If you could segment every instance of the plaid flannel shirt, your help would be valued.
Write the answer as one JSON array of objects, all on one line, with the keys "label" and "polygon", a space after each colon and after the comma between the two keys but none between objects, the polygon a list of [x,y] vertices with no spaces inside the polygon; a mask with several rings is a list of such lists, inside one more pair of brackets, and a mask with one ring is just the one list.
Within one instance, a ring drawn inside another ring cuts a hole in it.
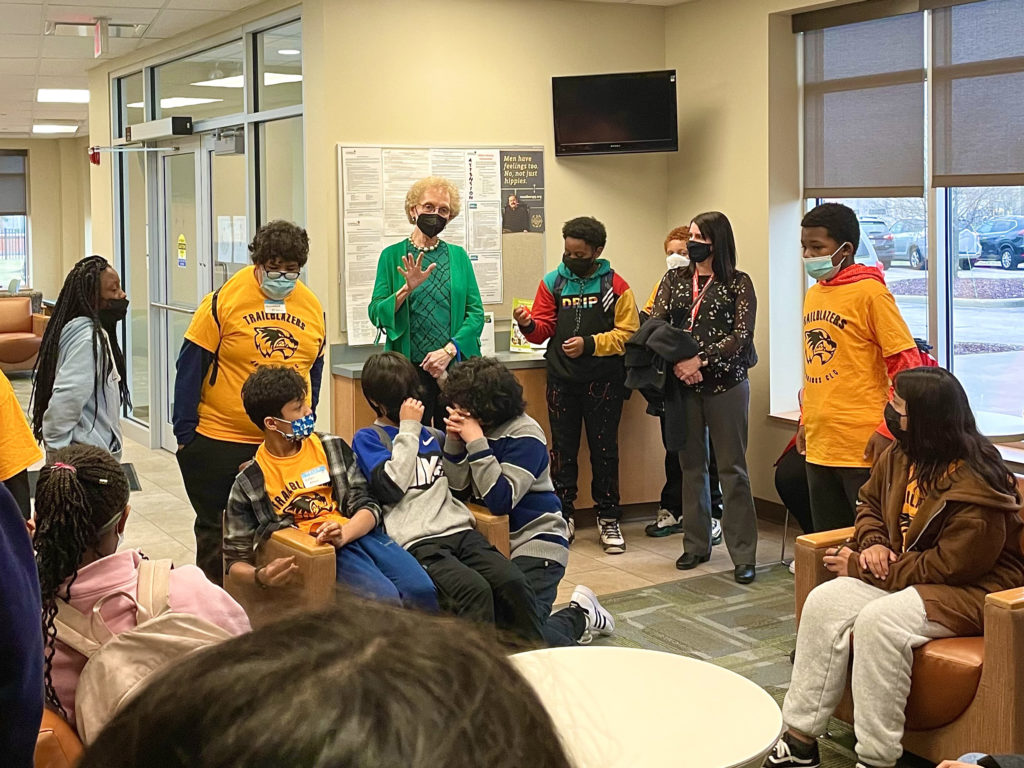
[{"label": "plaid flannel shirt", "polygon": [[[278,515],[274,510],[266,490],[263,472],[257,461],[251,461],[237,476],[231,489],[225,513],[223,544],[225,574],[234,562],[254,563],[256,549],[276,530],[294,526],[294,520],[291,514]],[[357,464],[355,455],[347,443],[341,438],[330,434],[316,433],[322,442],[326,455],[334,498],[343,516],[350,518],[360,509],[369,509],[379,526],[382,514],[380,505],[371,494],[366,480]]]}]

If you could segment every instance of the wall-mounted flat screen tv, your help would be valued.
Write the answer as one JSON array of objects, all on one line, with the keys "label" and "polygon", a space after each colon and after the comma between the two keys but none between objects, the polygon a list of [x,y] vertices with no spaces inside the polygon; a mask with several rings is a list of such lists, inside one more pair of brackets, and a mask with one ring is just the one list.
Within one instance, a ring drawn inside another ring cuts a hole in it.
[{"label": "wall-mounted flat screen tv", "polygon": [[660,71],[563,77],[552,77],[555,152],[556,156],[671,151],[678,151],[676,70]]}]

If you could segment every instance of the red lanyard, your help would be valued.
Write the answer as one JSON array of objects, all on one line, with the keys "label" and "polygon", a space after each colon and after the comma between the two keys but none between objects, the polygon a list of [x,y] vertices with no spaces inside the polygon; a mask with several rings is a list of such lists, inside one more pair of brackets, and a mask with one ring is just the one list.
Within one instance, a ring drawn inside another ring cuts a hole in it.
[{"label": "red lanyard", "polygon": [[698,313],[704,297],[713,281],[715,277],[712,275],[702,290],[698,294],[698,275],[695,269],[692,278],[692,293],[693,301],[691,309],[691,317],[689,326],[687,330],[692,331]]}]

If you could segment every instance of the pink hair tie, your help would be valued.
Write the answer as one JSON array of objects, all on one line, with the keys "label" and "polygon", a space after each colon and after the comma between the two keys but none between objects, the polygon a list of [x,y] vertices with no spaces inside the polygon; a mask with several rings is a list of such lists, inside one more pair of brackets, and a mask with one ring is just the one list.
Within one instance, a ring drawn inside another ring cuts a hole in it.
[{"label": "pink hair tie", "polygon": [[77,470],[74,466],[61,462],[55,462],[52,466],[53,469],[58,470],[56,469],[68,470],[77,475]]}]

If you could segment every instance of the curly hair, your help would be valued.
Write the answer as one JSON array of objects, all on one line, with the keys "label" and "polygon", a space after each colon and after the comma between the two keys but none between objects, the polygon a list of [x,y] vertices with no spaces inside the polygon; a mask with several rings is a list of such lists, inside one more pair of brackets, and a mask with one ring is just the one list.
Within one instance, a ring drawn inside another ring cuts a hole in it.
[{"label": "curly hair", "polygon": [[[103,272],[112,266],[102,256],[92,255],[78,261],[66,277],[43,335],[33,374],[33,389],[31,397],[33,435],[38,440],[42,440],[43,418],[51,400],[56,376],[61,335],[67,324],[78,316],[91,319],[93,356],[98,363],[95,368],[94,401],[98,402],[104,381],[116,365],[109,345],[103,341],[103,330],[99,315]],[[122,376],[119,386],[122,402],[130,405],[127,377]]]},{"label": "curly hair", "polygon": [[265,428],[264,422],[267,417],[281,418],[283,406],[296,400],[305,400],[308,390],[305,379],[292,368],[284,366],[268,365],[257,368],[242,385],[241,394],[244,410],[250,419],[262,432]]},{"label": "curly hair", "polygon": [[36,492],[35,512],[37,524],[34,541],[42,602],[42,622],[45,646],[45,691],[47,703],[66,717],[67,713],[58,698],[52,682],[52,661],[55,654],[57,599],[68,601],[84,555],[95,546],[125,510],[129,499],[129,483],[120,465],[107,451],[92,446],[74,445],[55,452],[53,462],[40,470]]},{"label": "curly hair", "polygon": [[285,262],[296,262],[301,269],[308,262],[309,240],[306,230],[291,222],[283,220],[274,220],[260,227],[248,247],[254,265],[264,265],[275,259]]},{"label": "curly hair", "polygon": [[416,219],[412,214],[412,209],[419,204],[420,199],[425,192],[432,189],[441,189],[447,192],[449,196],[449,205],[451,212],[448,218],[449,222],[456,218],[461,210],[461,198],[458,189],[454,183],[443,177],[437,176],[429,176],[414,183],[407,193],[405,200],[405,212],[410,223],[415,225]]},{"label": "curly hair", "polygon": [[801,222],[802,228],[817,227],[825,228],[829,236],[839,244],[849,241],[855,253],[859,246],[860,238],[860,225],[855,212],[849,207],[839,203],[824,203],[815,207],[804,216]]},{"label": "curly hair", "polygon": [[671,230],[666,237],[663,246],[663,250],[667,251],[669,242],[673,240],[679,240],[685,243],[689,241],[689,227],[679,226]]},{"label": "curly hair", "polygon": [[562,230],[562,238],[573,238],[582,240],[595,250],[604,246],[607,240],[607,234],[604,225],[594,217],[576,217],[564,223]]},{"label": "curly hair", "polygon": [[468,411],[473,418],[477,419],[485,430],[492,429],[524,413],[526,405],[521,384],[507,367],[494,358],[474,357],[451,367],[443,390],[446,398],[453,404]]}]

